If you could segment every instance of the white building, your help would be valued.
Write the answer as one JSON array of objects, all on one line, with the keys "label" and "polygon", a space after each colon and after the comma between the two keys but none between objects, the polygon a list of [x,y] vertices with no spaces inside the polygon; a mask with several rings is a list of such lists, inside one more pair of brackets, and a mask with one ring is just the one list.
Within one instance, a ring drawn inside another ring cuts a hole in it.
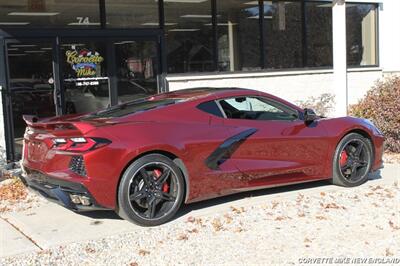
[{"label": "white building", "polygon": [[323,1],[305,0],[277,1],[223,0],[174,0],[154,1],[138,0],[134,1],[122,0],[109,1],[95,0],[82,0],[78,2],[47,0],[10,1],[0,0],[0,85],[2,89],[2,104],[0,120],[0,146],[7,149],[8,160],[19,159],[24,128],[21,114],[33,114],[40,117],[92,111],[154,93],[196,87],[243,87],[261,90],[294,102],[329,93],[335,96],[336,102],[332,115],[337,116],[346,115],[348,106],[357,102],[376,81],[387,75],[400,73],[400,15],[400,1],[394,0],[343,0]]}]

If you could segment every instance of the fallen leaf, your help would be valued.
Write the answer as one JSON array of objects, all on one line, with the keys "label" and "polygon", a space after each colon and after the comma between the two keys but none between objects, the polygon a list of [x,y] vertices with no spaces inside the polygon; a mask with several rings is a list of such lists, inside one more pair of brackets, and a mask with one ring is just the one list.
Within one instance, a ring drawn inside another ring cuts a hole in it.
[{"label": "fallen leaf", "polygon": [[189,239],[187,235],[182,233],[183,234],[178,235],[177,240],[184,241],[185,241]]},{"label": "fallen leaf", "polygon": [[327,209],[338,209],[343,208],[339,206],[335,203],[329,203],[325,205],[324,208]]},{"label": "fallen leaf", "polygon": [[236,227],[236,229],[235,227],[233,231],[236,233],[239,233],[243,231],[244,231],[244,229],[240,227]]},{"label": "fallen leaf", "polygon": [[279,202],[273,201],[272,204],[272,209],[275,209],[279,204]]},{"label": "fallen leaf", "polygon": [[93,248],[88,246],[85,248],[86,253],[88,253],[92,254],[96,252],[97,251]]},{"label": "fallen leaf", "polygon": [[233,206],[230,207],[233,212],[237,214],[241,214],[241,213],[245,212],[245,208],[243,207],[237,208]]},{"label": "fallen leaf", "polygon": [[275,221],[280,221],[285,220],[288,218],[284,216],[279,216],[275,218]]},{"label": "fallen leaf", "polygon": [[226,220],[226,223],[229,224],[233,221],[233,219],[229,214],[225,214],[224,216]]},{"label": "fallen leaf", "polygon": [[203,225],[203,220],[201,218],[197,218],[196,220],[195,218],[195,224],[200,226],[205,227],[204,223]]},{"label": "fallen leaf", "polygon": [[186,222],[193,223],[197,220],[194,218],[195,217],[189,216],[186,221]]},{"label": "fallen leaf", "polygon": [[150,252],[146,250],[140,249],[138,253],[139,253],[140,256],[145,256],[150,254]]},{"label": "fallen leaf", "polygon": [[390,227],[395,230],[399,230],[400,228],[400,226],[395,225],[393,221],[390,220],[389,223]]},{"label": "fallen leaf", "polygon": [[296,202],[299,203],[304,199],[304,195],[299,193],[296,199]]},{"label": "fallen leaf", "polygon": [[372,191],[374,191],[382,189],[384,189],[379,185],[376,186],[371,188]]},{"label": "fallen leaf", "polygon": [[215,231],[217,231],[217,232],[222,230],[223,228],[223,226],[220,220],[219,219],[215,219],[212,221],[212,225]]},{"label": "fallen leaf", "polygon": [[389,248],[386,248],[385,252],[385,256],[393,256],[394,255],[390,250]]},{"label": "fallen leaf", "polygon": [[194,228],[190,230],[188,230],[187,229],[188,233],[198,233],[199,232],[197,228]]}]

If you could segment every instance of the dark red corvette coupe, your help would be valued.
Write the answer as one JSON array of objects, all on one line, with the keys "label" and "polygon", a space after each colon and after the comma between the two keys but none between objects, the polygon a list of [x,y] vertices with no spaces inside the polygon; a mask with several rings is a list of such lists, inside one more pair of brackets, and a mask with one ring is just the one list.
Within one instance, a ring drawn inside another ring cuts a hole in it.
[{"label": "dark red corvette coupe", "polygon": [[366,120],[349,117],[332,119],[320,118],[310,109],[304,110],[279,98],[253,90],[241,89],[226,89],[201,88],[157,95],[124,104],[94,113],[39,120],[34,117],[24,117],[28,125],[25,135],[23,157],[23,178],[27,185],[68,208],[77,211],[108,209],[115,210],[121,217],[141,225],[150,226],[158,225],[170,221],[182,204],[243,191],[318,180],[329,179],[335,184],[343,186],[357,186],[366,181],[368,173],[382,167],[383,136],[375,126]]}]

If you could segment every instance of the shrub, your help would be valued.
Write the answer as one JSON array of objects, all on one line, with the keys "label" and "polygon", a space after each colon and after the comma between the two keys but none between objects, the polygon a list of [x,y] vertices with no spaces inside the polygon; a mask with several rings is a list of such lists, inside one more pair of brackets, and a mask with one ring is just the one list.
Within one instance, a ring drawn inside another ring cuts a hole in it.
[{"label": "shrub", "polygon": [[304,101],[300,101],[296,102],[300,107],[305,108],[310,108],[314,110],[318,115],[326,117],[331,111],[334,108],[335,104],[335,97],[333,94],[325,93],[315,97],[310,97]]},{"label": "shrub", "polygon": [[392,76],[376,83],[372,89],[368,91],[365,97],[356,104],[350,107],[350,115],[369,119],[382,131],[385,136],[385,147],[387,151],[400,153],[400,76]]}]

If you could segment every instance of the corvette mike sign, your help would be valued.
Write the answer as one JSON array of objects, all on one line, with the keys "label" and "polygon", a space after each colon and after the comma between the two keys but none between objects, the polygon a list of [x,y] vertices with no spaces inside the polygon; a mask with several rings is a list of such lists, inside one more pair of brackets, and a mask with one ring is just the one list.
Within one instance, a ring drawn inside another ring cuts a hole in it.
[{"label": "corvette mike sign", "polygon": [[88,77],[95,77],[97,73],[98,66],[105,60],[98,52],[94,51],[90,51],[86,49],[81,50],[70,50],[66,51],[66,60],[72,67],[75,72],[76,72],[77,78]]}]

